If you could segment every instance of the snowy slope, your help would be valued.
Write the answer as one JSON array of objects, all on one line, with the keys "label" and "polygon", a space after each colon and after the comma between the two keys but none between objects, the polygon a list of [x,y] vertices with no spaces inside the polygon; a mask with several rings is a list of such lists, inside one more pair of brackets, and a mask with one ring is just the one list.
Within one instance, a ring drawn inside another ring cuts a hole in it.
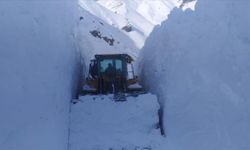
[{"label": "snowy slope", "polygon": [[[124,53],[128,52],[129,53],[133,56],[138,55],[132,50],[136,49],[134,42],[118,29],[113,27],[96,17],[84,10],[81,10],[81,15],[82,15],[84,19],[79,21],[78,25],[79,25],[75,32],[76,32],[76,36],[77,42],[79,46],[82,50],[82,56],[84,59],[86,65],[88,65],[90,60],[91,59],[92,59],[95,54],[99,54],[106,53],[104,54],[115,53]],[[111,42],[110,43],[104,40],[104,39],[111,40]],[[95,31],[96,33],[96,37],[94,36]],[[92,31],[94,35],[91,34]]]},{"label": "snowy slope", "polygon": [[[84,19],[80,20],[79,27],[78,38],[83,47],[87,47],[83,44],[91,45],[88,46],[90,50],[83,52],[83,57],[89,60],[97,53],[127,53],[136,58],[138,55],[139,51],[143,46],[146,39],[149,35],[155,26],[161,24],[161,22],[167,19],[168,15],[173,8],[180,5],[182,1],[170,0],[157,0],[155,1],[141,0],[79,0],[80,10]],[[113,45],[109,45],[103,38],[97,37],[92,36],[89,32],[94,30],[99,31],[102,37],[107,37],[110,39],[114,39]]]},{"label": "snowy slope", "polygon": [[125,150],[149,150],[147,149],[159,150],[162,145],[164,138],[160,134],[159,127],[157,130],[158,118],[158,113],[159,105],[156,96],[149,94],[145,94],[137,97],[128,97],[126,102],[115,102],[112,95],[104,96],[86,96],[80,97],[80,102],[79,102],[72,106],[71,121],[70,150],[117,150],[127,149]]},{"label": "snowy slope", "polygon": [[76,69],[78,61],[78,57],[73,44],[72,33],[73,25],[75,24],[74,15],[74,1],[63,0],[45,1],[35,1],[17,0],[5,1],[0,1],[0,83],[0,150],[65,150],[67,146],[68,114],[69,103],[74,93],[75,80],[71,78],[76,78]]},{"label": "snowy slope", "polygon": [[156,28],[149,37],[142,51],[139,67],[142,71],[141,75],[149,89],[157,94],[164,106],[165,127],[167,134],[167,145],[166,149],[191,150],[245,150],[250,149],[249,141],[250,137],[249,133],[250,129],[250,113],[249,109],[250,103],[250,62],[249,64],[250,56],[250,33],[249,29],[250,23],[250,2],[242,0],[238,1],[231,0],[223,1],[200,0],[197,4],[195,11],[183,11],[176,9],[171,13],[168,20],[163,23],[161,27]]}]

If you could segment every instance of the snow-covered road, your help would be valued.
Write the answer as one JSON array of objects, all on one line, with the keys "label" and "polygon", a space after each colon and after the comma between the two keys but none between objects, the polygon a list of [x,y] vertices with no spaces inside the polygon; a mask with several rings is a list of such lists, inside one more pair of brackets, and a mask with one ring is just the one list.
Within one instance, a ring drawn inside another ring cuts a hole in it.
[{"label": "snow-covered road", "polygon": [[70,137],[70,150],[130,150],[134,149],[141,150],[158,149],[164,139],[161,135],[159,129],[157,129],[158,120],[158,113],[159,105],[156,96],[149,94],[144,94],[137,97],[128,97],[126,102],[115,102],[112,97],[112,95],[104,96],[88,96],[80,97],[80,101],[72,106],[71,118]]}]

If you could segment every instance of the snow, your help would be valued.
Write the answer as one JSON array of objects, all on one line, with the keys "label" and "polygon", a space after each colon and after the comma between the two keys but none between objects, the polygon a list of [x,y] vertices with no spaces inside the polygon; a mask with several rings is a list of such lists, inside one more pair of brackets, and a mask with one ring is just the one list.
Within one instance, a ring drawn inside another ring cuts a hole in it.
[{"label": "snow", "polygon": [[142,86],[140,84],[136,83],[135,84],[129,85],[128,88],[142,88]]},{"label": "snow", "polygon": [[127,97],[127,101],[123,102],[115,102],[112,95],[94,96],[84,96],[80,97],[79,102],[72,106],[71,119],[70,150],[77,150],[81,149],[85,150],[100,149],[102,150],[107,149],[119,150],[123,149],[134,150],[137,146],[138,150],[143,150],[143,148],[151,148],[156,150],[161,147],[161,142],[164,138],[160,134],[160,130],[156,129],[158,122],[158,113],[159,105],[156,96],[149,94],[145,94],[137,97]]},{"label": "snow", "polygon": [[188,1],[183,2],[182,6],[181,4],[182,11],[183,9],[184,11],[189,9],[194,11],[195,9],[195,8],[197,1],[195,0],[192,0]]},{"label": "snow", "polygon": [[[82,56],[87,68],[91,59],[93,59],[95,54],[110,54],[123,53],[127,52],[133,55],[134,55],[134,53],[135,45],[131,39],[130,39],[125,35],[118,29],[113,27],[96,17],[84,10],[81,10],[81,15],[84,16],[84,20],[79,21],[78,27],[77,27],[76,31],[77,43],[79,43],[79,46],[82,50]],[[96,37],[94,37],[90,32],[92,31],[96,31],[100,32],[102,38]],[[103,37],[106,37],[110,39],[114,39],[115,40],[113,44],[113,45],[108,44],[104,39]]]},{"label": "snow", "polygon": [[[250,2],[243,0],[225,0],[221,1],[201,0],[196,1],[192,0],[78,0],[80,14],[75,22],[76,1],[60,0],[38,1],[13,0],[0,2],[0,120],[0,149],[7,150],[66,150],[68,145],[72,150],[81,149],[120,149],[125,148],[129,149],[150,147],[155,150],[244,150],[250,149],[249,139],[250,121],[249,99],[250,83],[250,32],[249,28],[250,24]],[[81,83],[79,77],[83,70],[88,67],[89,61],[94,55],[101,53],[127,53],[135,59],[139,58],[137,69],[141,72],[141,78],[145,87],[158,96],[149,93],[138,97],[128,97],[126,102],[114,102],[111,96],[91,96],[81,97],[79,103],[72,105],[70,117],[70,102],[76,93],[77,84]],[[156,128],[158,121],[158,110],[161,106],[163,110],[163,123],[167,138],[160,137],[160,131]],[[156,99],[159,98],[160,107]]]},{"label": "snow", "polygon": [[[81,63],[88,64],[93,54],[100,53],[119,53],[124,52],[129,53],[134,57],[137,57],[139,48],[142,47],[146,38],[152,30],[155,25],[151,22],[158,23],[160,17],[155,20],[146,20],[143,15],[139,13],[135,10],[141,5],[141,0],[125,1],[126,5],[120,6],[119,1],[98,1],[99,5],[93,1],[85,0],[80,1],[80,12],[84,19],[78,20],[77,26],[74,27],[75,21],[74,15],[77,10],[74,5],[76,1],[59,0],[41,1],[30,1],[20,0],[4,1],[0,1],[0,40],[0,117],[1,121],[0,128],[0,149],[24,150],[28,149],[43,150],[62,150],[67,148],[69,102],[76,93],[77,84],[80,83],[79,78],[81,71]],[[94,38],[89,32],[93,30],[100,30],[103,37],[114,38],[115,40],[114,46],[109,45],[102,39]],[[128,33],[121,28],[129,24],[133,25],[133,31]],[[86,7],[92,9],[95,13],[102,12],[98,15],[94,15]],[[116,10],[119,14],[117,15],[113,14]],[[101,15],[106,14],[104,18]],[[80,54],[78,50],[82,50]]]},{"label": "snow", "polygon": [[166,145],[165,149],[191,150],[195,149],[210,150],[237,150],[250,149],[249,141],[250,137],[249,133],[250,129],[250,113],[249,109],[250,103],[249,99],[250,83],[250,53],[249,49],[250,45],[250,30],[249,32],[250,20],[249,1],[237,1],[231,0],[223,1],[199,0],[195,8],[195,11],[174,9],[167,20],[155,29],[147,40],[140,56],[140,62],[138,65],[141,70],[141,77],[150,91],[157,94],[164,109],[164,126],[167,134]]},{"label": "snow", "polygon": [[[171,10],[181,4],[181,1],[179,2],[175,0],[157,0],[155,1],[141,0],[79,0],[81,15],[85,17],[79,23],[77,34],[78,39],[80,43],[85,44],[80,47],[84,47],[83,56],[85,59],[86,64],[88,64],[90,59],[94,57],[94,54],[103,53],[126,53],[130,55],[134,58],[138,58],[139,51],[143,46],[146,39],[148,37],[155,26],[158,25],[167,18]],[[94,30],[99,31],[101,35],[110,38],[114,39],[114,44],[110,45],[101,38],[93,37],[89,32]],[[131,27],[132,31],[128,32],[122,29],[127,26]]]},{"label": "snow", "polygon": [[5,1],[0,1],[0,90],[0,150],[63,150],[67,148],[68,119],[69,103],[75,93],[78,68],[79,57],[75,48],[72,36],[73,26],[75,24],[74,15],[75,4],[74,1],[34,1],[17,0]]}]

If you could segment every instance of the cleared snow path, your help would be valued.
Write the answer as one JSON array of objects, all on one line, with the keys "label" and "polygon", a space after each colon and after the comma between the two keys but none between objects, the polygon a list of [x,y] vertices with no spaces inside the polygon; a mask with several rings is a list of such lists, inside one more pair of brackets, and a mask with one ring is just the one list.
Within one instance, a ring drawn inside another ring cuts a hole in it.
[{"label": "cleared snow path", "polygon": [[128,97],[126,102],[115,102],[112,95],[106,96],[88,96],[80,97],[80,101],[72,106],[71,120],[70,139],[70,150],[152,150],[158,150],[161,146],[162,140],[164,140],[160,133],[160,129],[157,129],[158,120],[158,115],[159,105],[156,96],[149,94],[144,94],[137,97]]}]

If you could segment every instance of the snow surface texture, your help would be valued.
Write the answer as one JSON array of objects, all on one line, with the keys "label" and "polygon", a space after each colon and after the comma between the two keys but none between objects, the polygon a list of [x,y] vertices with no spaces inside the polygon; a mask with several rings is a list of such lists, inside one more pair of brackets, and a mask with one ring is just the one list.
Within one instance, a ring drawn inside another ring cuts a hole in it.
[{"label": "snow surface texture", "polygon": [[162,146],[164,138],[160,134],[159,127],[157,130],[158,119],[159,121],[158,114],[159,104],[157,100],[156,96],[149,94],[145,94],[137,97],[128,97],[126,102],[115,102],[113,99],[113,95],[105,96],[86,96],[80,97],[80,102],[79,102],[72,106],[71,120],[70,145],[70,150],[134,150],[159,150]]},{"label": "snow surface texture", "polygon": [[141,74],[144,79],[146,85],[159,96],[164,107],[164,117],[168,143],[166,149],[183,150],[245,150],[250,149],[250,108],[249,110],[250,102],[250,42],[250,2],[245,0],[221,0],[223,1],[199,0],[195,11],[182,11],[177,9],[172,12],[168,20],[163,23],[161,27],[156,28],[146,42],[141,55],[140,67],[138,67],[143,69]]},{"label": "snow surface texture", "polygon": [[[143,46],[146,39],[149,35],[155,26],[158,25],[168,17],[168,15],[173,8],[180,5],[182,1],[172,0],[106,0],[79,0],[80,9],[82,17],[79,23],[79,28],[77,31],[77,35],[79,43],[82,43],[82,46],[85,50],[82,52],[85,59],[86,64],[88,64],[90,59],[93,58],[94,54],[101,53],[127,53],[136,58],[138,55],[139,51]],[[104,40],[105,37],[114,40],[112,45]],[[99,36],[94,36],[89,33],[93,31],[99,32]]]},{"label": "snow surface texture", "polygon": [[69,103],[72,97],[74,89],[76,76],[76,71],[78,64],[78,55],[75,50],[72,38],[73,25],[75,24],[74,17],[74,1],[63,0],[37,1],[15,0],[8,1],[2,0],[0,2],[0,90],[0,150],[63,150],[67,148],[68,118]]}]

